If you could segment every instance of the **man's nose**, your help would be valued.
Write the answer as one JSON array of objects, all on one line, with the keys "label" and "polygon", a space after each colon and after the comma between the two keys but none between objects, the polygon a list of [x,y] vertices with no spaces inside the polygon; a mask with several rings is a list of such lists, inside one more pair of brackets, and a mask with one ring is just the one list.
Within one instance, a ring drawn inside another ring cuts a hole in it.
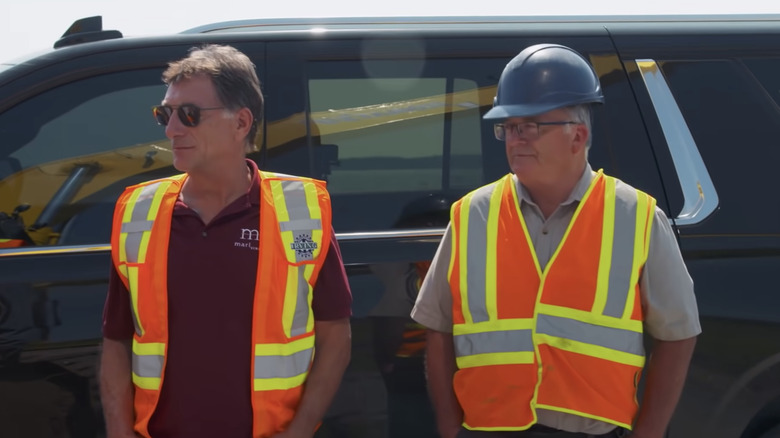
[{"label": "man's nose", "polygon": [[165,128],[165,133],[167,138],[172,139],[175,137],[180,136],[187,128],[181,121],[178,116],[177,111],[174,111],[171,116]]}]

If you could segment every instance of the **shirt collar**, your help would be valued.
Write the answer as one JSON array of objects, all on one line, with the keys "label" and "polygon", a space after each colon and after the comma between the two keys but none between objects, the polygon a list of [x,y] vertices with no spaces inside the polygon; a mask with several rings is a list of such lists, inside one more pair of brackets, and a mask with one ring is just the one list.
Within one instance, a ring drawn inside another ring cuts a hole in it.
[{"label": "shirt collar", "polygon": [[[585,168],[579,180],[566,200],[560,204],[561,206],[571,204],[575,202],[579,202],[584,196],[588,189],[595,175],[589,163],[586,163]],[[515,175],[513,175],[513,179],[516,185],[519,201],[527,203],[531,205],[536,205],[525,187],[521,184]]]},{"label": "shirt collar", "polygon": [[260,205],[260,183],[259,172],[257,164],[252,160],[247,158],[246,161],[250,171],[252,175],[252,180],[246,195],[247,196],[246,201],[254,205]]}]

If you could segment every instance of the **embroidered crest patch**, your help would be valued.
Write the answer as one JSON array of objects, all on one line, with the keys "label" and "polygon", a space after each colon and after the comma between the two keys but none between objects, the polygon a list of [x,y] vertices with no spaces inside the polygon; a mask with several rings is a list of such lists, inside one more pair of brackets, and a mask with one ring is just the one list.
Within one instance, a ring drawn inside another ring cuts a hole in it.
[{"label": "embroidered crest patch", "polygon": [[290,245],[291,249],[295,251],[297,256],[300,258],[305,258],[307,259],[312,258],[314,249],[315,251],[318,247],[318,243],[314,242],[309,234],[300,234],[295,237],[294,241]]}]

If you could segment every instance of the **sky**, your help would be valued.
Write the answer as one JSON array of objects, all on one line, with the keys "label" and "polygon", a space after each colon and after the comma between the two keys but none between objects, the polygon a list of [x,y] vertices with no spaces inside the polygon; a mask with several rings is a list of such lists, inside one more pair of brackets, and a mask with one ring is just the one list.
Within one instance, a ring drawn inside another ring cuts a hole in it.
[{"label": "sky", "polygon": [[102,14],[104,29],[120,30],[125,37],[176,33],[205,24],[223,21],[263,18],[383,16],[488,15],[629,15],[741,13],[746,14],[780,14],[780,2],[776,0],[744,0],[727,2],[723,0],[663,0],[647,1],[625,0],[492,0],[484,1],[454,0],[276,0],[269,1],[257,0],[196,1],[190,0],[0,0],[0,63],[50,48],[53,44],[76,19]]}]

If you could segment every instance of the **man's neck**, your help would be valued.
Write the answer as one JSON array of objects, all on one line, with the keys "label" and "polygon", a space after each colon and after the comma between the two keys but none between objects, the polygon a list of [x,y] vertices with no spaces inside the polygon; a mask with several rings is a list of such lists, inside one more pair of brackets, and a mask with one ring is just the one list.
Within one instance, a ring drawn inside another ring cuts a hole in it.
[{"label": "man's neck", "polygon": [[199,214],[206,224],[220,211],[247,192],[252,179],[249,168],[244,160],[232,162],[229,166],[223,166],[205,171],[189,172],[181,193],[182,200]]},{"label": "man's neck", "polygon": [[561,204],[565,202],[571,195],[581,178],[585,168],[584,164],[577,172],[573,171],[568,173],[564,179],[560,179],[548,184],[543,183],[529,184],[523,184],[531,199],[540,209],[545,219],[549,218]]}]

